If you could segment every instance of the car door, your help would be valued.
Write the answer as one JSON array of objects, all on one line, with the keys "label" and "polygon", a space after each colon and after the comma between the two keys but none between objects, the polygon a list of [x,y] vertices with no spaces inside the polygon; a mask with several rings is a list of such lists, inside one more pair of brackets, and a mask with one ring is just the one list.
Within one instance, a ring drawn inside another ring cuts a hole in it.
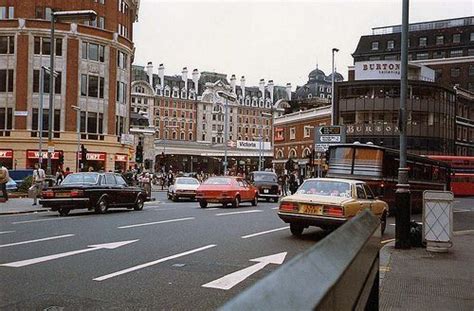
[{"label": "car door", "polygon": [[252,200],[254,195],[251,185],[245,180],[243,179],[242,181],[244,189],[245,195],[245,200],[248,201]]},{"label": "car door", "polygon": [[363,185],[363,186],[367,196],[367,201],[368,201],[370,206],[370,210],[376,215],[380,215],[382,212],[383,206],[378,204],[377,205],[378,201],[372,191],[370,187],[366,184]]},{"label": "car door", "polygon": [[365,192],[363,184],[356,184],[356,190],[357,200],[360,208],[359,212],[364,210],[365,209],[370,209],[370,202],[367,198],[366,192]]},{"label": "car door", "polygon": [[106,183],[105,191],[108,197],[109,203],[111,205],[115,205],[120,202],[122,198],[120,197],[116,182],[114,175],[115,174],[106,173],[105,176],[105,185]]},{"label": "car door", "polygon": [[123,200],[120,204],[131,204],[135,202],[137,191],[135,191],[133,187],[129,187],[127,183],[124,178],[120,175],[115,174],[115,177],[117,185],[118,191],[117,189],[117,194],[123,198]]}]

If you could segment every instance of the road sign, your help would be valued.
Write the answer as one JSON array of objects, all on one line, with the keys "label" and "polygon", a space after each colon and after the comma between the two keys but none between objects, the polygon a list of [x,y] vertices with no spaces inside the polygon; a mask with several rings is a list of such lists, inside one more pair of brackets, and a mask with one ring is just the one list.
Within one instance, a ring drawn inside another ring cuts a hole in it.
[{"label": "road sign", "polygon": [[268,256],[253,259],[249,260],[257,263],[251,266],[237,271],[227,275],[223,277],[203,285],[201,287],[220,289],[224,290],[228,290],[243,281],[249,277],[253,274],[261,270],[265,267],[270,264],[277,264],[279,265],[283,263],[287,254],[287,252],[280,253]]},{"label": "road sign", "polygon": [[346,139],[345,126],[322,126],[315,128],[315,150],[318,152],[322,152],[326,151],[329,147],[329,145],[334,144],[345,143]]},{"label": "road sign", "polygon": [[54,153],[55,151],[55,147],[53,146],[48,146],[48,153]]}]

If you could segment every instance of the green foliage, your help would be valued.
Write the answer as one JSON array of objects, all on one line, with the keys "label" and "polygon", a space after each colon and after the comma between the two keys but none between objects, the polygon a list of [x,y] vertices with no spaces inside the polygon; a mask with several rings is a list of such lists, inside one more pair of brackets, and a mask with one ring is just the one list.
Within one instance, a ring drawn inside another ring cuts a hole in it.
[{"label": "green foliage", "polygon": [[33,180],[33,176],[29,176],[25,178],[24,178],[22,183],[18,189],[19,192],[28,193],[28,189],[31,187]]}]

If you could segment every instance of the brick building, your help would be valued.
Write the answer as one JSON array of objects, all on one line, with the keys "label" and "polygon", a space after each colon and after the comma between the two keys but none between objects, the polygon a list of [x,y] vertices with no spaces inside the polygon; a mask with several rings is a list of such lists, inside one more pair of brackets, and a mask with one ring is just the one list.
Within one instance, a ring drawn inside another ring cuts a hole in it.
[{"label": "brick building", "polygon": [[[126,168],[129,148],[120,142],[121,134],[127,131],[129,120],[131,65],[133,58],[133,24],[137,19],[139,0],[72,0],[68,1],[50,0],[27,1],[23,0],[2,0],[0,4],[0,155],[8,155],[0,160],[11,168],[30,168],[38,161],[40,81],[41,66],[50,67],[50,32],[52,11],[79,10],[94,10],[97,14],[96,20],[82,23],[56,23],[55,40],[55,70],[59,73],[55,79],[53,125],[53,142],[55,151],[52,155],[53,170],[59,165],[59,158],[64,155],[64,166],[74,168],[76,164],[77,133],[76,128],[76,112],[72,106],[80,106],[80,120],[81,142],[88,150],[88,165],[100,169]],[[44,86],[43,137],[47,138],[49,102],[49,76],[45,75]]]}]

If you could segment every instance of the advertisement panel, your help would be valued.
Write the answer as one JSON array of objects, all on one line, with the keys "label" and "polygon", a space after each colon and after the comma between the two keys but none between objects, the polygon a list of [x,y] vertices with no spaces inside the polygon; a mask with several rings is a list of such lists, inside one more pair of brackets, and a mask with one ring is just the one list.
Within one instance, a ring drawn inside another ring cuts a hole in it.
[{"label": "advertisement panel", "polygon": [[377,61],[356,62],[354,66],[355,72],[355,80],[385,80],[383,79],[395,80],[400,79],[400,75],[401,69],[400,61],[388,61],[380,60]]},{"label": "advertisement panel", "polygon": [[[247,141],[237,140],[237,149],[257,150],[259,150],[259,146],[260,142],[258,141]],[[271,150],[271,143],[269,142],[262,142],[262,149],[265,150]]]}]

